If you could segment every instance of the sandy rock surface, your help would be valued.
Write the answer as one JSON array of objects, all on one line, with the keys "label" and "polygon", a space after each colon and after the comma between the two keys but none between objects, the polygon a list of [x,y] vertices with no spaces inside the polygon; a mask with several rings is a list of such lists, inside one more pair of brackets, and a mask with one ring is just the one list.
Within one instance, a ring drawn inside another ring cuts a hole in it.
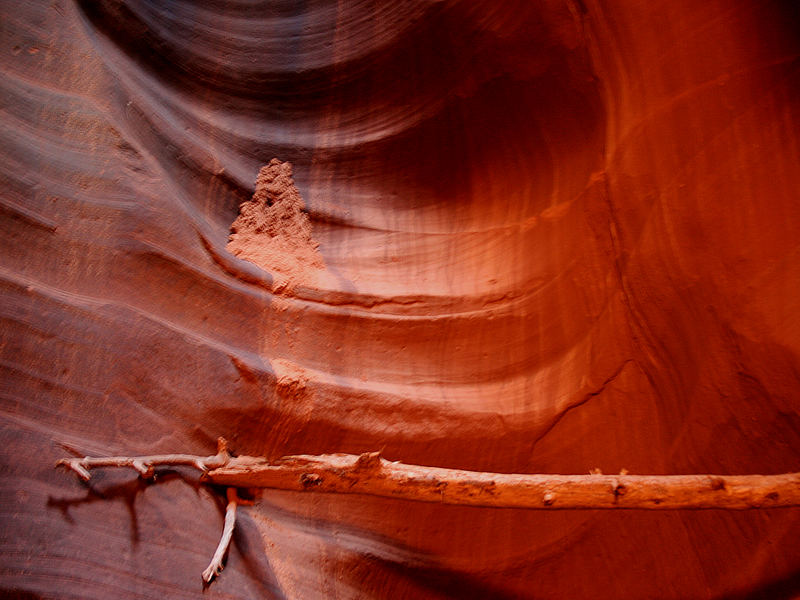
[{"label": "sandy rock surface", "polygon": [[[287,598],[498,598],[575,599],[793,598],[800,594],[800,511],[533,512],[433,505],[378,498],[266,492],[241,512],[224,575],[203,593],[200,578],[223,528],[224,493],[198,485],[191,471],[162,472],[156,485],[139,482],[130,472],[99,472],[90,491],[51,466],[71,449],[80,454],[213,453],[219,435],[238,453],[258,456],[383,451],[384,458],[414,464],[511,473],[680,473],[769,474],[800,470],[800,69],[800,19],[792,2],[554,0],[498,3],[493,0],[302,2],[57,0],[0,5],[0,449],[0,596],[20,598]],[[273,239],[261,268],[252,262],[243,219]],[[273,212],[240,212],[262,189]]]}]

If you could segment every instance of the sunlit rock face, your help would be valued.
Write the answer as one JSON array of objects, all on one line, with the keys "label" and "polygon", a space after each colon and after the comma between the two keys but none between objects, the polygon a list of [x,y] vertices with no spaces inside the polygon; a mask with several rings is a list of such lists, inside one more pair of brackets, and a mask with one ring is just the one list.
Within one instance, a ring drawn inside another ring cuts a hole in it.
[{"label": "sunlit rock face", "polygon": [[[130,473],[99,473],[89,493],[50,465],[71,450],[81,454],[212,453],[221,434],[238,453],[269,456],[383,450],[384,458],[411,463],[501,472],[757,473],[800,471],[800,22],[793,2],[546,0],[189,2],[58,0],[4,4],[0,29],[0,194],[2,525],[0,595],[25,598],[196,598],[222,526],[222,493],[196,486],[190,473],[164,473],[155,485],[139,484]],[[698,512],[532,512],[451,507],[355,496],[328,496],[266,491],[240,517],[224,575],[204,593],[209,598],[788,598],[800,594],[800,511]],[[254,192],[257,173],[274,158],[291,163],[324,269],[291,288],[226,250],[231,224]]]}]

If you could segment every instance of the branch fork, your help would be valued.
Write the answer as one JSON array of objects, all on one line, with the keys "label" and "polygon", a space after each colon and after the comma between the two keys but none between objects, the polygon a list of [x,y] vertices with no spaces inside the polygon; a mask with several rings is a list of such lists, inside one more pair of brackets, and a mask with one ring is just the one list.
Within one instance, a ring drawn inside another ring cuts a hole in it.
[{"label": "branch fork", "polygon": [[91,478],[90,469],[102,467],[134,468],[143,479],[152,479],[155,475],[155,466],[175,466],[184,465],[193,467],[204,473],[226,465],[231,459],[227,446],[227,441],[221,437],[217,439],[218,450],[216,455],[201,457],[196,455],[178,454],[155,455],[134,457],[91,457],[59,459],[56,463],[56,467],[62,467],[76,473],[81,480],[88,482]]}]

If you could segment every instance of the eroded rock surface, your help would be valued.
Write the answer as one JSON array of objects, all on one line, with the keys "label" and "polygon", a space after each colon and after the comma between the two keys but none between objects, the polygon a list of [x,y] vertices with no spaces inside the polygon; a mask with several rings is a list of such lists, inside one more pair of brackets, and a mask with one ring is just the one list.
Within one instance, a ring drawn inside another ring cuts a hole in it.
[{"label": "eroded rock surface", "polygon": [[300,281],[313,283],[316,272],[326,267],[318,249],[319,244],[313,239],[311,225],[303,200],[293,181],[291,164],[274,158],[268,164],[260,169],[253,198],[241,204],[239,214],[232,224],[227,250],[239,258],[252,262],[267,272],[278,275],[280,280],[276,281],[273,289],[290,290]]},{"label": "eroded rock surface", "polygon": [[[70,448],[81,454],[213,453],[219,435],[241,454],[270,456],[381,451],[386,460],[494,472],[615,473],[781,473],[800,468],[800,221],[798,15],[793,2],[555,0],[501,3],[485,0],[244,3],[56,0],[5,4],[0,10],[0,286],[0,478],[0,595],[36,598],[195,598],[222,527],[224,497],[194,485],[191,474],[164,473],[155,485],[140,484],[128,473],[98,474],[92,492],[50,466]],[[800,594],[800,511],[532,512],[439,506],[375,498],[264,492],[254,507],[242,509],[227,567],[207,598],[788,598]],[[226,251],[230,225],[254,193],[253,178],[274,156],[293,165],[293,181],[305,204],[317,249],[291,268],[325,262],[315,277],[281,288],[281,268],[262,269]]]}]

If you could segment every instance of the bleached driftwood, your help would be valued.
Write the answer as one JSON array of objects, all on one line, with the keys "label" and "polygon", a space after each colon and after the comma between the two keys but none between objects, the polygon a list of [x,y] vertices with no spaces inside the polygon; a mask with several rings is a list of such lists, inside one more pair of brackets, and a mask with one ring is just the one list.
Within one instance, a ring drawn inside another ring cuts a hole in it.
[{"label": "bleached driftwood", "polygon": [[102,467],[126,467],[135,469],[144,478],[153,477],[155,467],[185,465],[201,470],[201,481],[228,487],[228,504],[222,538],[210,564],[203,574],[204,581],[208,582],[221,571],[223,558],[233,534],[238,497],[236,488],[265,488],[323,493],[352,493],[427,502],[495,508],[540,509],[737,509],[800,507],[800,473],[769,475],[633,475],[625,473],[610,475],[595,473],[581,475],[488,473],[406,464],[384,460],[379,453],[289,456],[273,462],[261,457],[230,457],[224,439],[219,439],[218,454],[206,457],[180,454],[131,457],[81,458],[61,459],[57,464],[75,472],[84,481],[91,479],[90,469]]},{"label": "bleached driftwood", "polygon": [[208,567],[203,571],[202,576],[205,583],[210,583],[212,579],[219,575],[223,569],[223,559],[230,543],[235,525],[236,515],[236,511],[239,500],[236,488],[227,488],[227,497],[228,503],[226,509],[223,531],[220,541]]},{"label": "bleached driftwood", "polygon": [[354,493],[456,505],[532,509],[740,509],[800,506],[800,474],[723,476],[719,475],[571,475],[486,473],[402,464],[387,461],[374,454],[358,455],[291,456],[272,464],[262,459],[239,457],[216,469],[208,471],[205,476],[208,481],[222,485],[336,493]]},{"label": "bleached driftwood", "polygon": [[135,469],[145,480],[154,477],[154,468],[158,466],[191,466],[203,472],[220,467],[229,462],[230,456],[227,449],[227,441],[223,438],[218,438],[218,451],[216,455],[204,457],[195,455],[179,454],[155,455],[135,457],[92,457],[59,459],[56,463],[56,467],[63,467],[68,470],[74,471],[83,481],[87,482],[91,479],[90,469],[102,467],[125,467]]},{"label": "bleached driftwood", "polygon": [[89,469],[101,467],[131,467],[145,477],[152,476],[154,467],[162,465],[187,465],[199,469],[205,482],[239,488],[268,488],[309,492],[352,493],[448,504],[504,508],[545,509],[744,509],[800,506],[800,473],[772,475],[634,475],[625,473],[617,475],[588,474],[582,475],[488,473],[406,464],[384,460],[378,453],[290,456],[271,462],[264,458],[247,456],[231,457],[221,440],[218,454],[206,457],[179,454],[154,456],[62,459],[57,464],[72,470],[85,480],[90,478]]}]

